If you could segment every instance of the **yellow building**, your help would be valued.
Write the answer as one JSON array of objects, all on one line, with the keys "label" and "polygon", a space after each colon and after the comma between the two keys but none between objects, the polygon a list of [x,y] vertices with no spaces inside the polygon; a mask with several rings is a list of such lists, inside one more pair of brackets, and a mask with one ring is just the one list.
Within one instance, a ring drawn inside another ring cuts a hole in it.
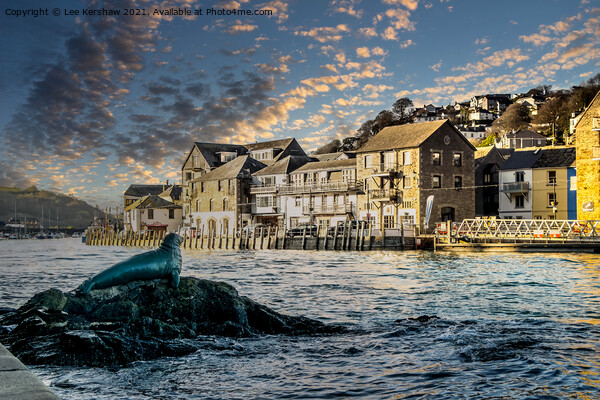
[{"label": "yellow building", "polygon": [[587,109],[581,115],[575,128],[577,155],[577,204],[578,218],[586,220],[600,220],[600,92],[598,92]]},{"label": "yellow building", "polygon": [[542,155],[536,162],[532,170],[532,219],[556,219],[561,220],[576,219],[576,211],[573,202],[569,198],[570,193],[574,194],[574,181],[572,178],[574,174],[575,152],[573,148],[568,147],[564,148],[544,149]]}]

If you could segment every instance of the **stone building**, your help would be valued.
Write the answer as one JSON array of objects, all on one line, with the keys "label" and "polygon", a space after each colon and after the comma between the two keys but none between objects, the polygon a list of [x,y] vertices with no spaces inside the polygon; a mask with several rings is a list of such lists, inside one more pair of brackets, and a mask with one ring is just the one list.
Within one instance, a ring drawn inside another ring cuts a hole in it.
[{"label": "stone building", "polygon": [[579,120],[575,126],[576,144],[577,191],[577,214],[579,219],[590,220],[600,220],[600,92],[598,92],[586,110],[579,116]]},{"label": "stone building", "polygon": [[428,226],[432,227],[435,222],[450,220],[457,221],[475,217],[474,165],[474,148],[464,136],[447,120],[386,127],[357,151],[357,179],[362,182],[366,194],[359,196],[358,211],[360,219],[370,221],[376,229],[384,228],[389,229],[398,228],[401,223],[413,223],[423,229],[426,212],[427,197],[433,196],[432,211]]},{"label": "stone building", "polygon": [[177,231],[182,226],[182,207],[170,201],[156,195],[147,195],[142,197],[125,207],[124,212],[124,227],[126,231],[132,231],[138,233],[149,231],[158,233],[162,232],[165,233]]},{"label": "stone building", "polygon": [[237,158],[191,181],[192,192],[190,196],[193,200],[191,204],[190,224],[193,231],[215,234],[222,233],[233,233],[235,229],[240,229],[251,222],[250,185],[260,183],[251,175],[267,166],[247,155],[237,157]]}]

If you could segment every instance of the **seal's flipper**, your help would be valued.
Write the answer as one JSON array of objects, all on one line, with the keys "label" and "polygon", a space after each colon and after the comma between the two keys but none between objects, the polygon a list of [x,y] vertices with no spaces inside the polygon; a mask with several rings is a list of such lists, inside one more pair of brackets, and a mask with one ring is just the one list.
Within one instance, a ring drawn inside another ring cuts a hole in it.
[{"label": "seal's flipper", "polygon": [[84,294],[89,294],[92,289],[94,285],[94,283],[92,279],[89,279],[85,281],[80,285],[79,290]]},{"label": "seal's flipper", "polygon": [[173,271],[171,275],[171,286],[174,288],[178,288],[180,281],[179,271]]}]

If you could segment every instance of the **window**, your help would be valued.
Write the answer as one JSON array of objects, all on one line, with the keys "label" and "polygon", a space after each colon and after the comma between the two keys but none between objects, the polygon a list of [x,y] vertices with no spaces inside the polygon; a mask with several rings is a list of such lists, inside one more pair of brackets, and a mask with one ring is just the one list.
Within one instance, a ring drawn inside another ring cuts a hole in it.
[{"label": "window", "polygon": [[154,219],[154,210],[152,209],[148,209],[148,219]]},{"label": "window", "polygon": [[432,165],[441,165],[441,153],[439,152],[433,152],[432,155]]},{"label": "window", "polygon": [[411,157],[410,151],[404,151],[403,154],[403,165],[410,165],[411,163]]},{"label": "window", "polygon": [[394,216],[392,215],[384,215],[383,218],[383,228],[386,229],[390,229],[394,228]]},{"label": "window", "polygon": [[519,172],[515,172],[515,182],[524,182],[524,172],[522,171],[517,171]]},{"label": "window", "polygon": [[517,195],[515,198],[515,208],[524,208],[524,196],[522,195]]},{"label": "window", "polygon": [[196,168],[200,167],[200,156],[198,155],[193,155],[193,167]]},{"label": "window", "polygon": [[343,170],[342,171],[342,178],[343,182],[351,182],[355,180],[355,169],[345,169]]},{"label": "window", "polygon": [[367,168],[371,168],[372,164],[372,156],[370,155],[365,155],[364,158],[364,167]]},{"label": "window", "polygon": [[257,197],[257,207],[272,207],[273,205],[273,196],[261,196]]},{"label": "window", "polygon": [[433,175],[432,178],[432,188],[441,188],[441,176],[437,175]]},{"label": "window", "polygon": [[548,171],[547,173],[548,183],[546,184],[551,185],[556,185],[557,180],[556,179],[556,171]]},{"label": "window", "polygon": [[295,200],[295,207],[301,207],[301,197],[296,197]]},{"label": "window", "polygon": [[229,207],[228,200],[229,199],[225,198],[222,201],[222,203],[223,211],[227,211]]},{"label": "window", "polygon": [[491,183],[492,178],[492,174],[488,173],[486,174],[484,174],[484,183]]},{"label": "window", "polygon": [[204,182],[201,182],[200,184],[201,192],[204,192],[205,190],[205,186]]},{"label": "window", "polygon": [[264,185],[267,186],[275,186],[275,177],[264,177],[263,180]]},{"label": "window", "polygon": [[215,211],[214,204],[214,199],[211,198],[209,201],[209,210],[210,212]]},{"label": "window", "polygon": [[228,190],[229,194],[233,194],[234,181],[232,180],[228,180]]},{"label": "window", "polygon": [[169,214],[168,218],[170,219],[174,219],[175,217],[175,210],[171,208],[170,210],[169,208]]},{"label": "window", "polygon": [[453,165],[458,167],[462,166],[462,154],[460,153],[454,153],[453,156]]},{"label": "window", "polygon": [[334,194],[333,199],[333,203],[334,205],[339,204],[339,200],[340,198],[339,194]]},{"label": "window", "polygon": [[220,179],[218,182],[218,191],[223,191],[223,183]]},{"label": "window", "polygon": [[411,188],[411,177],[407,176],[403,176],[403,188]]},{"label": "window", "polygon": [[547,207],[551,207],[556,206],[556,194],[552,192],[547,194],[548,202]]},{"label": "window", "polygon": [[455,176],[454,179],[454,187],[457,188],[462,188],[462,176]]},{"label": "window", "polygon": [[395,153],[393,152],[388,152],[384,153],[384,166],[386,170],[394,169],[395,167]]}]

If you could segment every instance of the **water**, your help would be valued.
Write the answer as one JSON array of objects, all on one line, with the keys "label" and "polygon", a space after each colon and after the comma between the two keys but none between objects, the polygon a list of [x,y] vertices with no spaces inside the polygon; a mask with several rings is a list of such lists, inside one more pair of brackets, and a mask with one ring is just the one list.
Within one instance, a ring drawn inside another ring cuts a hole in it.
[{"label": "water", "polygon": [[[138,362],[121,369],[54,367],[33,367],[33,371],[63,399],[261,399],[362,398],[385,399],[600,399],[600,256],[585,254],[468,254],[456,255],[416,252],[349,253],[284,251],[184,253],[184,274],[231,283],[243,294],[280,312],[316,318],[324,322],[342,324],[351,329],[348,333],[330,336],[267,336],[237,340],[217,337],[200,337],[201,350],[185,357]],[[70,291],[87,277],[141,250],[124,248],[88,247],[73,239],[38,241],[0,241],[0,306],[20,306],[36,292],[52,287]]]}]

